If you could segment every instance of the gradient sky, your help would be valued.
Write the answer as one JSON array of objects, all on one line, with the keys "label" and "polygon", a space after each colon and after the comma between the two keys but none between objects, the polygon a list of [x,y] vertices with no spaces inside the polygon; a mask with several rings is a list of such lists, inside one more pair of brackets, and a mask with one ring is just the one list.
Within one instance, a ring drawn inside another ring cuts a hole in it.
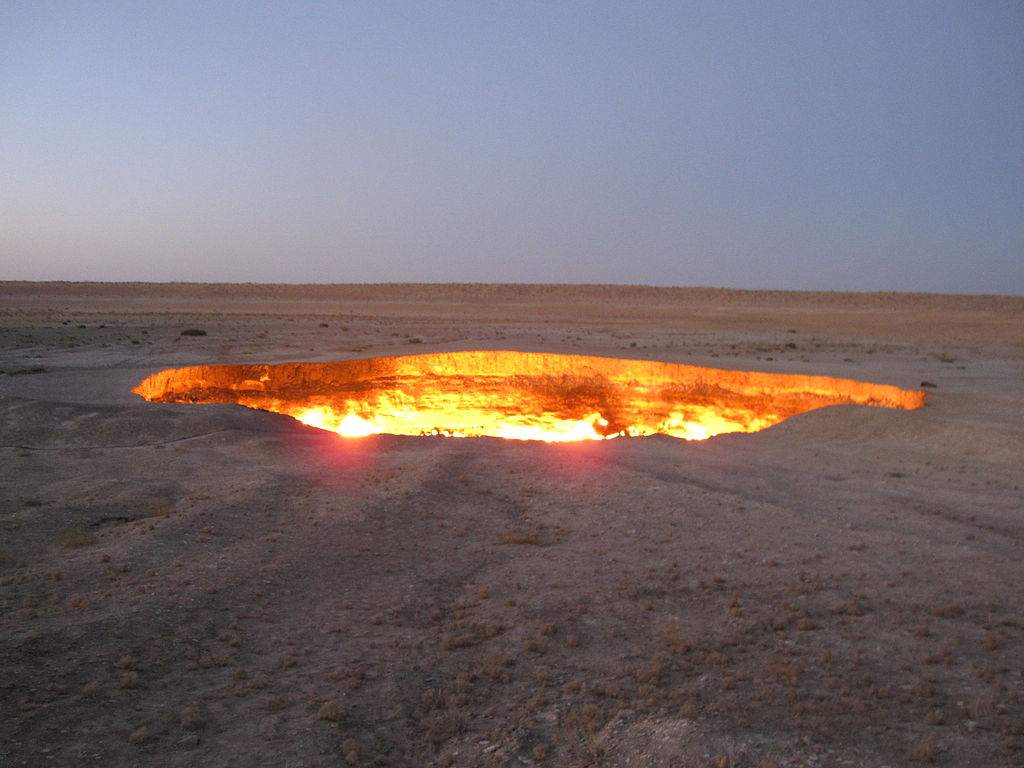
[{"label": "gradient sky", "polygon": [[555,282],[1024,294],[1024,5],[1016,0],[604,2],[510,0],[326,2],[60,2],[4,0],[0,4],[0,279],[305,282]]}]

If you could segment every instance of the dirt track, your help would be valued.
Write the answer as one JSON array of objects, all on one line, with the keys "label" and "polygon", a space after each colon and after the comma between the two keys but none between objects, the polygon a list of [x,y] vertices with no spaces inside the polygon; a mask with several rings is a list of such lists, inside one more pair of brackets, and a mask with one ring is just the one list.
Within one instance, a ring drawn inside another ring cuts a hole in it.
[{"label": "dirt track", "polygon": [[[475,765],[773,766],[1018,765],[1024,763],[1024,490],[1024,298],[880,294],[799,294],[667,289],[536,286],[117,286],[0,283],[0,586],[0,763],[7,765]],[[375,437],[348,442],[282,417],[234,407],[145,404],[128,391],[144,376],[165,367],[209,363],[315,361],[462,349],[509,349],[629,357],[737,369],[836,376],[915,389],[929,381],[929,405],[911,412],[841,406],[801,415],[761,433],[689,443],[664,437],[559,445],[472,439]]]}]

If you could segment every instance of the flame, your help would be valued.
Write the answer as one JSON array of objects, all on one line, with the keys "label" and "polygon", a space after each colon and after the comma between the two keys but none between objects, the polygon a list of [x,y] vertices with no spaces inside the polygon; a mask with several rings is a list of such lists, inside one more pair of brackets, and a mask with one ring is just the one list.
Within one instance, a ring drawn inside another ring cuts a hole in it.
[{"label": "flame", "polygon": [[202,366],[162,371],[142,381],[133,391],[148,400],[164,402],[233,403],[289,415],[307,425],[352,438],[384,433],[404,435],[489,436],[511,439],[562,442],[664,434],[687,440],[703,440],[720,433],[761,431],[795,414],[826,406],[847,403],[913,409],[924,404],[924,393],[902,390],[892,386],[823,377],[731,371],[655,362],[567,355],[488,351],[431,354],[326,363]]},{"label": "flame", "polygon": [[605,435],[597,430],[609,423],[597,412],[580,421],[541,417],[534,423],[496,423],[490,426],[483,424],[462,429],[427,425],[436,422],[440,424],[463,422],[466,414],[443,414],[432,413],[426,418],[414,411],[377,414],[370,420],[351,412],[345,413],[322,407],[292,410],[284,405],[280,411],[307,425],[334,432],[345,437],[361,437],[384,433],[408,435],[440,435],[452,437],[492,436],[508,439],[559,442],[606,439],[618,435]]},{"label": "flame", "polygon": [[341,415],[326,408],[309,408],[290,415],[299,421],[313,427],[336,432],[344,437],[363,437],[375,434],[380,434],[386,432],[386,425],[381,425],[365,419],[353,413]]}]

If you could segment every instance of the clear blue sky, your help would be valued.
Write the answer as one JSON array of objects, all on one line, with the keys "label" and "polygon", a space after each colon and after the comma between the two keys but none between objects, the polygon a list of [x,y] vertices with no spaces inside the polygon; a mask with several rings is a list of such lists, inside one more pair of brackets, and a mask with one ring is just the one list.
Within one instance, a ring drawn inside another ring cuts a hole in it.
[{"label": "clear blue sky", "polygon": [[3,0],[0,4],[0,279],[311,282],[585,282],[754,288],[1024,293],[1024,5],[1017,0],[605,2],[513,1],[191,2]]}]

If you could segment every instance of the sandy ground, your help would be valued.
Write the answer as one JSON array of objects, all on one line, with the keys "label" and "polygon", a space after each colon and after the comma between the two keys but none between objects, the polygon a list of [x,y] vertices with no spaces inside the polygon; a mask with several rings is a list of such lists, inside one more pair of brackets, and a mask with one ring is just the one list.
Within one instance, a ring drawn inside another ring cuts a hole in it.
[{"label": "sandy ground", "polygon": [[[0,283],[0,764],[194,766],[752,766],[1024,765],[1024,298],[923,295],[777,293],[585,286],[172,286]],[[143,376],[166,367],[207,363],[315,361],[462,349],[509,349],[630,357],[737,369],[829,375],[915,388],[928,381],[929,405],[911,412],[841,406],[801,415],[764,432],[689,443],[665,437],[554,445],[478,439],[376,437],[347,441],[279,416],[232,406],[149,405],[128,392]]]}]

